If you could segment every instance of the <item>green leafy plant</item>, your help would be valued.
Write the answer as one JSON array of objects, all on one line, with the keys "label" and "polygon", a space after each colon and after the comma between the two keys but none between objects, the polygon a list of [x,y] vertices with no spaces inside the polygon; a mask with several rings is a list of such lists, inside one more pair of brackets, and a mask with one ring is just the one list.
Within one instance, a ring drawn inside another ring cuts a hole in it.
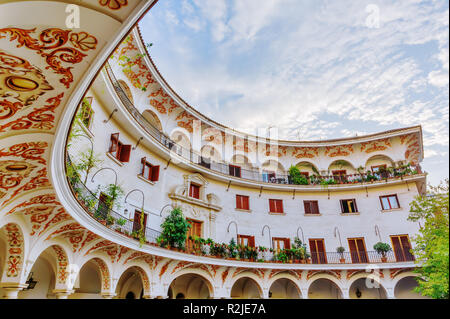
[{"label": "green leafy plant", "polygon": [[86,184],[90,171],[100,166],[103,162],[99,154],[95,154],[93,150],[89,149],[88,151],[82,152],[77,160],[77,162],[76,166],[77,170],[85,172],[84,184]]},{"label": "green leafy plant", "polygon": [[183,248],[186,240],[186,235],[187,231],[191,228],[191,226],[184,217],[180,208],[176,208],[171,211],[170,216],[167,216],[161,226],[162,232],[159,238],[159,243],[164,245],[168,245],[179,248]]},{"label": "green leafy plant", "polygon": [[417,196],[410,204],[410,213],[408,220],[414,222],[419,222],[422,226],[417,235],[412,238],[415,243],[413,250],[417,263],[421,265],[414,270],[420,275],[418,282],[418,286],[414,290],[423,295],[438,299],[449,299],[449,180],[447,179],[438,186],[429,186],[427,196]]},{"label": "green leafy plant", "polygon": [[126,219],[122,218],[120,218],[116,220],[116,224],[120,226],[124,226],[126,223]]},{"label": "green leafy plant", "polygon": [[280,261],[284,263],[287,263],[289,258],[287,252],[286,254],[286,250],[281,250],[276,254],[276,258],[279,262]]},{"label": "green leafy plant", "polygon": [[374,250],[383,257],[386,257],[386,253],[392,250],[392,249],[389,244],[381,242],[377,242],[373,247]]},{"label": "green leafy plant", "polygon": [[307,178],[302,174],[298,168],[298,167],[292,165],[289,169],[289,175],[292,182],[297,185],[308,185],[309,183]]}]

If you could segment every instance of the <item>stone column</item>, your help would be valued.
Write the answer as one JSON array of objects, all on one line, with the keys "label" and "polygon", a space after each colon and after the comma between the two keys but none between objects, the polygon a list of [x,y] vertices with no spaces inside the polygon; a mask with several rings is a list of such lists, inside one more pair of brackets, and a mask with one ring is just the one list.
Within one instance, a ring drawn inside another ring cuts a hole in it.
[{"label": "stone column", "polygon": [[3,293],[2,299],[17,299],[18,297],[18,293],[24,289],[28,287],[28,284],[13,283],[0,283],[0,288],[2,288],[4,292]]},{"label": "stone column", "polygon": [[111,293],[107,292],[108,293],[101,293],[102,297],[105,299],[113,299],[116,295],[115,293]]},{"label": "stone column", "polygon": [[386,288],[385,286],[386,295],[387,299],[396,299],[394,292],[394,288]]},{"label": "stone column", "polygon": [[308,292],[308,288],[301,288],[301,292],[303,300],[304,299],[309,299]]},{"label": "stone column", "polygon": [[54,289],[53,292],[56,296],[57,299],[67,299],[69,295],[73,294],[74,292],[74,290]]},{"label": "stone column", "polygon": [[349,293],[349,289],[347,288],[342,288],[341,290],[342,294],[342,298],[345,299],[350,299]]}]

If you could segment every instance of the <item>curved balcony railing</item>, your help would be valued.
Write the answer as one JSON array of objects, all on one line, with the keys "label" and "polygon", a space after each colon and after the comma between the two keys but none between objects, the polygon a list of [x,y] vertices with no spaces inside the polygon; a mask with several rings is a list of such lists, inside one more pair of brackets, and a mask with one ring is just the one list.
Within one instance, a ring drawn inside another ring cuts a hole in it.
[{"label": "curved balcony railing", "polygon": [[[204,157],[197,152],[179,145],[168,136],[152,125],[139,111],[129,99],[117,80],[108,62],[105,67],[108,76],[113,87],[122,103],[128,111],[141,126],[146,131],[159,142],[168,149],[174,152],[187,162],[202,166],[213,171],[232,176],[250,180],[262,183],[269,183],[295,185],[302,185],[294,182],[290,175],[284,174],[263,173],[259,170],[252,170],[241,168],[239,174],[234,173],[229,164],[216,162]],[[330,176],[316,175],[306,177],[306,181],[303,185],[322,185],[345,184],[367,183],[384,180],[393,179],[401,179],[405,176],[419,174],[423,173],[419,165],[388,170],[382,173],[378,173],[370,171],[362,173],[347,175],[332,175]]]},{"label": "curved balcony railing", "polygon": [[[139,239],[140,224],[131,220],[110,208],[111,204],[107,203],[99,198],[84,184],[76,173],[69,177],[68,176],[69,183],[75,196],[79,202],[87,212],[92,217],[107,227],[132,238]],[[156,243],[156,239],[160,236],[160,232],[146,226],[143,231],[143,236],[147,243]],[[68,155],[66,165],[71,167],[73,171],[75,170]]]},{"label": "curved balcony railing", "polygon": [[[248,252],[252,250],[257,253],[247,260],[246,257],[241,258],[243,261],[266,262],[302,263],[317,264],[355,264],[388,263],[410,262],[415,260],[415,259],[409,248],[395,249],[384,254],[384,256],[375,251],[345,252],[340,253],[336,252],[314,252],[310,253],[306,252],[306,256],[301,259],[296,259],[294,249],[287,249],[276,251],[258,248],[239,247]],[[68,177],[69,184],[75,196],[87,213],[106,227],[119,232],[131,238],[138,240],[142,240],[139,234],[140,229],[140,224],[116,212],[110,208],[111,205],[97,197],[81,180],[78,174],[75,173]],[[223,247],[220,254],[216,254],[207,244],[200,248],[196,248],[191,245],[187,245],[185,253],[195,254],[203,256],[216,257],[226,259],[230,258],[236,261],[236,258],[231,258],[230,249],[230,245],[213,243],[214,245]],[[145,243],[150,244],[157,245],[157,238],[160,236],[161,232],[145,226],[142,235]],[[73,168],[70,158],[67,156],[67,166]],[[280,251],[287,257],[280,259]]]}]

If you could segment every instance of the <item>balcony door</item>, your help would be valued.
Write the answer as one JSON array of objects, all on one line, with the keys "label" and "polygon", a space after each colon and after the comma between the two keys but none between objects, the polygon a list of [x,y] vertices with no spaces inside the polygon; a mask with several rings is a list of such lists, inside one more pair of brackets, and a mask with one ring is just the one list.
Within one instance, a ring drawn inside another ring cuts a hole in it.
[{"label": "balcony door", "polygon": [[327,263],[327,259],[325,249],[324,239],[309,239],[310,251],[311,253],[312,263],[317,264],[325,264]]},{"label": "balcony door", "polygon": [[365,247],[364,238],[350,238],[348,240],[352,263],[368,263],[368,261],[367,252]]},{"label": "balcony door", "polygon": [[408,235],[394,235],[396,236],[391,236],[392,246],[393,244],[393,249],[396,259],[397,262],[413,261],[415,260],[414,256],[410,251],[412,248],[409,239]]},{"label": "balcony door", "polygon": [[[133,228],[133,232],[139,232],[141,228],[141,218],[142,212],[137,210],[136,210],[134,215]],[[144,213],[143,222],[143,229],[145,235],[146,223],[147,225],[147,214]]]},{"label": "balcony door", "polygon": [[272,239],[273,243],[273,249],[276,249],[274,250],[279,251],[283,249],[290,249],[290,239],[288,238],[274,238]]},{"label": "balcony door", "polygon": [[202,237],[202,222],[190,219],[187,219],[187,221],[191,226],[188,231],[187,233],[186,242],[186,248],[188,251],[192,250],[192,249],[194,245],[194,241],[189,239],[190,235],[193,238],[198,237]]}]

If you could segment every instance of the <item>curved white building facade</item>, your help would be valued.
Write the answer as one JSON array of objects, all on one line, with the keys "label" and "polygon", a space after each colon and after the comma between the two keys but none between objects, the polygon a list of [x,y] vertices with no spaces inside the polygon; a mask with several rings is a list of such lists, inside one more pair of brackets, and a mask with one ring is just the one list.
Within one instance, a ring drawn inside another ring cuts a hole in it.
[{"label": "curved white building facade", "polygon": [[[27,3],[12,1],[0,5],[0,143],[0,293],[5,298],[414,298],[421,297],[413,292],[415,263],[411,239],[418,231],[420,225],[407,221],[412,198],[425,192],[426,175],[419,166],[423,158],[421,126],[378,133],[373,135],[313,142],[285,141],[236,132],[204,116],[181,99],[165,81],[151,60],[135,22],[153,6],[153,1],[100,1],[90,0],[74,9],[61,1],[39,1]],[[206,244],[204,254],[194,252],[190,240],[187,251],[163,248],[156,243],[162,223],[173,207],[179,207],[192,225],[189,235],[228,244],[232,240],[257,249],[258,255],[251,259],[213,256]],[[97,167],[73,179],[72,169],[91,149],[100,162]],[[296,237],[306,245],[308,256],[279,261],[278,253],[294,246]],[[108,207],[107,185],[119,185],[125,193]],[[65,18],[78,9],[83,18],[80,29],[69,29]],[[372,248],[379,242],[388,243],[393,249],[384,256]],[[301,177],[295,178],[288,172],[291,166],[296,166]],[[145,229],[145,240],[135,238],[140,229]]]}]

